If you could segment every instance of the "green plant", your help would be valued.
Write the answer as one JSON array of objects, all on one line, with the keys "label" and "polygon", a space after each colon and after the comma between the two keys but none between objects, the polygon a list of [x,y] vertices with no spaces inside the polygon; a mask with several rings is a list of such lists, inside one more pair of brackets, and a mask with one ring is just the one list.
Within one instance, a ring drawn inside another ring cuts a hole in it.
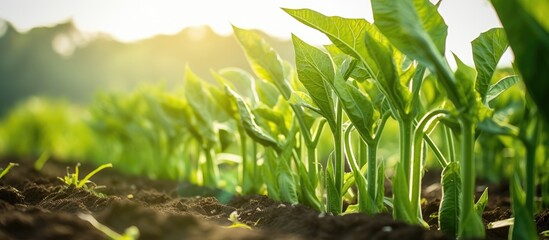
[{"label": "green plant", "polygon": [[18,164],[16,163],[9,163],[7,167],[5,169],[1,168],[0,169],[0,179],[6,175],[13,167],[18,166]]},{"label": "green plant", "polygon": [[114,231],[108,227],[100,223],[92,216],[88,214],[84,214],[80,213],[77,216],[83,220],[87,221],[93,226],[97,229],[102,232],[108,237],[113,240],[135,240],[139,239],[139,237],[140,233],[138,228],[134,226],[131,226],[126,229],[123,234],[120,234]]},{"label": "green plant", "polygon": [[[87,174],[84,178],[80,179],[79,178],[79,171],[80,163],[76,163],[74,174],[69,172],[69,167],[67,167],[67,175],[62,178],[58,176],[58,179],[62,181],[67,186],[73,186],[76,188],[83,188],[87,190],[93,190],[96,186],[93,182],[89,181],[91,180],[89,179],[102,170],[106,168],[111,168],[113,165],[110,163],[101,165],[94,170]],[[91,183],[92,187],[87,185]]]}]

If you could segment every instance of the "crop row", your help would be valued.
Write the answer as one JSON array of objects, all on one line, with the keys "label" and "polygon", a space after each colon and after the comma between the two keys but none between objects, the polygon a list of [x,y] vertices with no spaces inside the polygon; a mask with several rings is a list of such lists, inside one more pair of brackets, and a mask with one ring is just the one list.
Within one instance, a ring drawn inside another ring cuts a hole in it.
[{"label": "crop row", "polygon": [[[325,34],[333,44],[317,48],[292,35],[295,52],[295,66],[284,60],[255,32],[234,27],[234,33],[248,59],[254,75],[240,69],[230,68],[212,72],[215,85],[203,80],[187,66],[182,92],[169,92],[158,89],[141,90],[129,95],[100,95],[90,109],[85,126],[69,138],[73,143],[64,146],[94,140],[78,139],[90,135],[99,143],[80,156],[102,163],[109,162],[130,172],[187,181],[215,188],[224,188],[243,194],[265,194],[276,200],[307,205],[323,212],[343,214],[344,200],[352,204],[345,210],[372,214],[391,211],[395,219],[415,224],[426,224],[421,213],[421,183],[429,158],[442,170],[441,182],[443,194],[438,216],[440,228],[446,233],[465,238],[485,236],[481,217],[488,195],[487,188],[481,196],[475,196],[475,178],[479,167],[484,176],[493,180],[509,178],[515,218],[513,238],[537,237],[532,218],[537,206],[547,207],[549,203],[549,167],[545,150],[549,144],[542,115],[545,110],[539,106],[539,93],[525,94],[523,80],[529,90],[536,78],[547,77],[548,68],[540,69],[539,65],[528,65],[530,50],[521,47],[523,39],[507,36],[515,31],[531,36],[527,30],[507,23],[507,7],[513,3],[493,2],[505,27],[490,29],[471,42],[474,67],[467,66],[457,55],[452,56],[457,67],[453,70],[445,56],[447,28],[435,5],[426,0],[404,1],[371,0],[375,23],[360,19],[330,17],[308,9],[284,9],[288,14],[304,24]],[[40,119],[53,114],[48,111],[33,113],[20,110],[5,121],[2,135],[19,137],[20,141],[5,141],[6,149],[20,149],[26,146],[42,146],[41,151],[55,152],[54,132],[64,129],[50,129]],[[384,136],[395,131],[386,127],[398,125],[399,159],[391,165],[378,152]],[[497,63],[510,44],[515,52],[517,69],[497,70]],[[547,39],[529,41],[532,46],[548,47]],[[392,196],[384,196],[387,175],[391,183]],[[541,24],[525,17],[525,23],[544,30]],[[535,185],[542,185],[541,198],[536,198]],[[513,4],[526,14],[532,9]],[[524,78],[513,73],[518,70]],[[329,155],[318,155],[327,150]]]}]

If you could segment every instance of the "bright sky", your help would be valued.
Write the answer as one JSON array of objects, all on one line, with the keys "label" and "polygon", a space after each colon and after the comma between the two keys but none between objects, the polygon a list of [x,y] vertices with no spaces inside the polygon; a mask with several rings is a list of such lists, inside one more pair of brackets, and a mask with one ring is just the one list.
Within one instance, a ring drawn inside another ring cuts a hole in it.
[{"label": "bright sky", "polygon": [[[227,34],[231,33],[231,24],[244,28],[260,29],[276,37],[289,38],[294,33],[309,43],[318,44],[325,44],[329,41],[322,35],[296,21],[279,8],[310,8],[327,15],[336,15],[344,17],[365,18],[369,21],[373,20],[369,1],[359,0],[202,0],[99,0],[88,1],[68,0],[0,0],[0,18],[10,21],[21,32],[37,26],[50,25],[72,18],[79,29],[88,32],[105,32],[122,41],[132,41],[150,37],[156,34],[173,34],[188,26],[209,25],[218,33]],[[472,64],[472,55],[469,43],[482,32],[501,25],[488,0],[444,0],[440,8],[441,13],[449,27],[449,35],[447,41],[447,49],[455,53],[467,63]],[[503,61],[509,64],[511,57],[508,53]]]}]

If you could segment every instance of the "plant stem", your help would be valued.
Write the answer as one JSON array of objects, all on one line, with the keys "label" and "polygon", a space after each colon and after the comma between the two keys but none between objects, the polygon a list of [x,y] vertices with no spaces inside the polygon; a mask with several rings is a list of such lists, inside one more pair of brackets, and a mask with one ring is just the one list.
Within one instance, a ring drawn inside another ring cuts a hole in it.
[{"label": "plant stem", "polygon": [[474,209],[475,177],[476,175],[474,161],[474,145],[475,141],[474,134],[475,128],[473,119],[463,115],[460,120],[462,133],[461,177],[462,181],[460,223],[459,227],[460,229],[459,239],[484,238],[485,233],[484,226],[480,217]]},{"label": "plant stem", "polygon": [[249,179],[250,174],[248,171],[249,169],[248,164],[249,166],[249,161],[247,151],[247,145],[246,136],[244,130],[241,128],[239,128],[240,141],[241,147],[241,151],[242,163],[240,167],[241,167],[241,182],[240,184],[242,188],[242,194],[249,194],[251,189],[250,190],[251,186],[252,183],[250,177]]},{"label": "plant stem", "polygon": [[526,183],[525,187],[526,191],[526,200],[525,205],[527,210],[529,214],[534,214],[534,210],[535,176],[535,169],[536,151],[537,145],[532,143],[528,143],[526,149]]},{"label": "plant stem", "polygon": [[360,144],[367,149],[367,159],[368,157],[367,164],[368,164],[367,171],[367,190],[370,196],[371,200],[376,202],[376,197],[380,197],[384,193],[378,193],[376,192],[377,188],[376,186],[377,180],[377,161],[376,157],[377,153],[377,142],[374,144],[367,145],[363,142]]},{"label": "plant stem", "polygon": [[318,168],[317,170],[318,163],[317,165],[316,147],[314,146],[310,146],[306,145],[307,150],[308,172],[310,183],[316,188],[318,180],[317,177]]},{"label": "plant stem", "polygon": [[399,133],[400,141],[399,139],[400,151],[400,161],[404,171],[406,181],[410,184],[411,178],[410,177],[412,165],[411,157],[412,159],[412,149],[413,143],[412,139],[413,133],[412,121],[408,118],[399,119]]},{"label": "plant stem", "polygon": [[217,187],[218,177],[218,171],[216,168],[212,153],[214,149],[207,148],[203,150],[206,158],[206,162],[204,163],[202,168],[203,182],[205,186],[213,187]]},{"label": "plant stem", "polygon": [[463,213],[468,213],[473,210],[474,204],[475,176],[474,155],[474,129],[471,120],[467,119],[462,121],[462,159],[461,164],[462,186],[462,212],[461,217],[466,215]]},{"label": "plant stem", "polygon": [[[336,128],[333,133],[335,147],[334,145],[334,177],[335,191],[337,194],[337,196],[332,196],[328,195],[328,202],[333,203],[327,205],[330,207],[329,212],[339,215],[342,211],[343,203],[342,194],[344,175],[343,147],[342,130],[342,114],[343,116],[342,108],[338,101],[336,105],[337,110],[336,113]],[[332,204],[336,202],[338,204]]]}]

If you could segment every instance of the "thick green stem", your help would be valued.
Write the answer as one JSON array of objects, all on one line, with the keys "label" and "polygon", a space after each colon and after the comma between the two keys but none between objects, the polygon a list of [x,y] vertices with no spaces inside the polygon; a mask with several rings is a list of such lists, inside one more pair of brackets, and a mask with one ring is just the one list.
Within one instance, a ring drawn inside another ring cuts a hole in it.
[{"label": "thick green stem", "polygon": [[475,129],[473,120],[466,117],[461,117],[462,142],[461,177],[462,181],[460,223],[460,239],[480,238],[484,238],[485,233],[484,226],[480,217],[474,209],[475,178],[474,151],[474,141],[475,143],[474,133]]},{"label": "thick green stem", "polygon": [[422,118],[418,123],[416,128],[414,132],[413,155],[413,167],[411,175],[411,201],[414,214],[416,212],[421,219],[420,193],[421,189],[421,182],[424,152],[423,139],[429,139],[425,133],[429,131],[435,122],[440,118],[449,115],[448,111],[442,109],[431,111],[423,116]]},{"label": "thick green stem", "polygon": [[525,185],[526,191],[526,208],[530,214],[534,214],[534,206],[535,184],[535,166],[536,154],[536,150],[537,144],[528,144],[526,148],[526,187]]},{"label": "thick green stem", "polygon": [[462,216],[463,216],[467,213],[471,212],[474,207],[474,201],[475,179],[474,153],[474,129],[472,123],[469,121],[463,121],[462,128],[462,159],[461,164],[462,186]]},{"label": "thick green stem", "polygon": [[213,187],[215,188],[217,187],[218,177],[218,171],[215,164],[213,157],[213,149],[212,149],[207,148],[203,150],[206,158],[206,160],[204,164],[202,164],[202,168],[203,182],[205,186]]},{"label": "thick green stem", "polygon": [[344,175],[343,147],[342,118],[342,108],[340,104],[336,104],[337,111],[336,112],[336,126],[333,130],[334,146],[334,156],[333,154],[334,173],[333,174],[335,191],[328,191],[327,199],[328,203],[328,212],[339,215],[342,211],[343,203],[342,194]]},{"label": "thick green stem", "polygon": [[410,183],[411,179],[412,157],[412,148],[413,144],[412,140],[413,132],[412,120],[407,118],[399,119],[399,137],[400,137],[399,141],[400,149],[400,161],[404,171],[406,182]]},{"label": "thick green stem", "polygon": [[251,190],[253,184],[252,183],[252,179],[250,179],[250,173],[248,172],[249,168],[249,160],[247,152],[247,144],[246,137],[245,133],[243,129],[239,129],[241,153],[242,160],[241,169],[241,182],[240,186],[242,187],[242,194],[249,194]]},{"label": "thick green stem", "polygon": [[362,142],[361,145],[363,145],[367,150],[367,158],[368,158],[367,162],[368,166],[367,171],[367,190],[369,194],[372,201],[375,201],[379,195],[384,193],[378,193],[376,192],[377,188],[376,189],[377,177],[377,161],[376,157],[377,153],[377,143],[366,146],[366,144]]},{"label": "thick green stem", "polygon": [[314,146],[305,146],[307,147],[308,171],[309,179],[314,188],[315,187],[316,187],[318,182],[317,175],[318,170],[318,166],[316,152],[316,147]]}]

